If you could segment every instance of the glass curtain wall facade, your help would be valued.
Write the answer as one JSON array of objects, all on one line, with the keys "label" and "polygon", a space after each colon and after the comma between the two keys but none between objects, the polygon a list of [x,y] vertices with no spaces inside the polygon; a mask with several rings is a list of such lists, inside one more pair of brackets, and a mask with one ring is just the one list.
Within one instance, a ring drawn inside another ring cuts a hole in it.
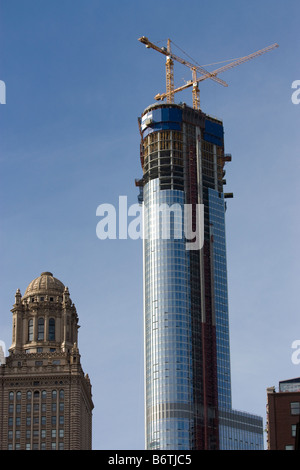
[{"label": "glass curtain wall facade", "polygon": [[220,408],[219,412],[220,428],[219,426],[220,438],[220,450],[263,450],[263,421],[261,417],[245,412],[227,408],[227,409]]},{"label": "glass curtain wall facade", "polygon": [[[225,226],[225,197],[230,196],[223,192],[225,165],[231,158],[224,153],[223,125],[221,121],[184,105],[158,104],[147,107],[139,121],[141,138],[140,158],[144,176],[136,183],[140,188],[140,200],[144,207],[144,241],[143,245],[144,267],[145,389],[145,428],[147,449],[172,449],[193,450],[230,448],[233,435],[239,432],[239,445],[242,439],[244,449],[248,440],[248,433],[254,429],[249,420],[250,415],[233,411],[231,401],[230,359]],[[194,233],[197,225],[196,204],[203,206],[203,245],[198,249],[190,249],[185,234],[184,217],[187,205],[193,207],[191,229]],[[262,436],[262,423],[255,428],[256,436]]]},{"label": "glass curtain wall facade", "polygon": [[[189,289],[189,262],[184,239],[163,239],[162,232],[157,239],[155,231],[161,230],[163,220],[168,214],[159,213],[155,208],[166,204],[183,209],[184,201],[184,192],[177,190],[160,190],[158,178],[148,183],[144,193],[144,204],[148,209],[145,213],[144,226],[148,226],[151,232],[148,239],[144,241],[144,250],[146,263],[145,270],[145,317],[146,379],[147,449],[185,449],[190,448],[190,441],[193,430],[193,383],[191,337],[190,296]],[[175,228],[171,220],[170,227],[172,233]]]},{"label": "glass curtain wall facade", "polygon": [[213,285],[214,291],[214,304],[216,319],[217,351],[218,400],[219,408],[231,409],[232,404],[231,400],[231,384],[230,361],[229,328],[228,305],[227,273],[226,254],[225,227],[225,206],[224,195],[219,193],[215,190],[208,188],[209,214],[209,218],[211,233],[213,240],[213,265],[214,281]]}]

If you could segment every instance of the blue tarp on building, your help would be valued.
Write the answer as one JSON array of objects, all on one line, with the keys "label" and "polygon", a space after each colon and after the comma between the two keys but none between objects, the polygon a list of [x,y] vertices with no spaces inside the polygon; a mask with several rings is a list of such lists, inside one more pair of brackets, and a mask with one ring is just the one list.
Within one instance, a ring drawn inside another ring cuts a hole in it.
[{"label": "blue tarp on building", "polygon": [[224,132],[223,125],[206,119],[205,122],[205,128],[203,137],[205,141],[221,146],[223,145],[224,136]]},{"label": "blue tarp on building", "polygon": [[151,120],[151,123],[147,125],[143,132],[143,136],[146,137],[150,133],[155,131],[164,130],[174,130],[181,131],[182,114],[182,110],[177,108],[158,108],[152,110],[143,117],[142,122],[147,120],[147,119]]}]

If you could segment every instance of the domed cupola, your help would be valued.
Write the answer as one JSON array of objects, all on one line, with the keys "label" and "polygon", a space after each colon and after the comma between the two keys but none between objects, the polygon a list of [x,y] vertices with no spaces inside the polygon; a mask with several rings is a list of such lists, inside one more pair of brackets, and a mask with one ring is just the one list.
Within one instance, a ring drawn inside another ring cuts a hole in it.
[{"label": "domed cupola", "polygon": [[56,298],[60,296],[62,301],[62,295],[65,289],[64,285],[61,281],[54,277],[51,272],[43,272],[40,276],[35,279],[31,281],[26,290],[22,300],[29,300],[35,301],[34,300],[38,301],[42,296],[42,300],[45,300],[45,296]]},{"label": "domed cupola", "polygon": [[15,295],[15,303],[12,310],[13,314],[13,341],[9,352],[18,353],[24,352],[29,353],[45,353],[61,351],[70,351],[78,339],[78,318],[76,309],[70,297],[68,288],[50,272],[46,271],[30,282],[22,298],[19,288]]}]

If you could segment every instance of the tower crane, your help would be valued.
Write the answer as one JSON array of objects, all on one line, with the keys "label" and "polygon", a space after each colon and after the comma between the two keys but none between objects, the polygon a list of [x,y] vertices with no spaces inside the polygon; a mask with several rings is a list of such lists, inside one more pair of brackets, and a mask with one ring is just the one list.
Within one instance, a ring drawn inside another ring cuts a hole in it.
[{"label": "tower crane", "polygon": [[[195,81],[197,71],[206,76],[209,72],[202,67],[191,63],[188,61],[172,53],[171,48],[171,41],[169,38],[167,41],[167,47],[159,47],[150,41],[147,37],[144,36],[138,39],[140,42],[146,45],[146,48],[151,48],[161,53],[166,56],[166,93],[163,99],[167,96],[167,103],[174,103],[174,64],[173,59],[191,69],[193,74],[193,81]],[[208,77],[226,87],[228,86],[227,83],[215,76]],[[161,99],[160,97],[155,99]]]},{"label": "tower crane", "polygon": [[[202,67],[198,65],[193,64],[186,60],[174,54],[171,50],[171,41],[169,38],[167,42],[167,47],[159,47],[153,43],[146,37],[142,36],[139,40],[141,43],[145,44],[147,48],[151,48],[161,53],[166,56],[166,92],[155,96],[155,100],[163,100],[166,98],[167,103],[174,103],[174,94],[187,88],[193,87],[193,108],[200,110],[200,105],[199,90],[198,83],[207,79],[211,79],[220,84],[227,87],[227,83],[220,79],[217,75],[225,71],[241,64],[276,48],[280,46],[276,43],[275,43],[265,48],[255,52],[247,56],[242,57],[211,72],[209,72]],[[186,66],[192,71],[192,79],[184,85],[175,89],[174,86],[174,64],[173,59]],[[202,74],[197,79],[197,72]]]}]

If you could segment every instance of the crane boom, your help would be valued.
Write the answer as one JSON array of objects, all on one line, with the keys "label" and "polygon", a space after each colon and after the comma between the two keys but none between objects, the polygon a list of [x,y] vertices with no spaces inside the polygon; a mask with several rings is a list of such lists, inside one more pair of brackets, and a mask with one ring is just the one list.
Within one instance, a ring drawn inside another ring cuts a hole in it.
[{"label": "crane boom", "polygon": [[272,50],[279,47],[278,43],[274,43],[274,44],[255,52],[247,56],[240,58],[235,61],[231,62],[231,63],[219,68],[214,71],[214,73],[220,73],[234,67],[263,54]]},{"label": "crane boom", "polygon": [[[242,57],[230,63],[211,72],[208,72],[204,75],[198,78],[195,78],[184,85],[180,87],[173,90],[174,94],[187,88],[192,86],[195,87],[198,83],[207,79],[215,77],[216,75],[232,68],[252,59],[276,48],[280,46],[276,43],[275,43],[265,48],[255,52],[247,56]],[[164,100],[167,94],[163,93],[164,94],[157,94],[155,97],[156,100]]]}]

